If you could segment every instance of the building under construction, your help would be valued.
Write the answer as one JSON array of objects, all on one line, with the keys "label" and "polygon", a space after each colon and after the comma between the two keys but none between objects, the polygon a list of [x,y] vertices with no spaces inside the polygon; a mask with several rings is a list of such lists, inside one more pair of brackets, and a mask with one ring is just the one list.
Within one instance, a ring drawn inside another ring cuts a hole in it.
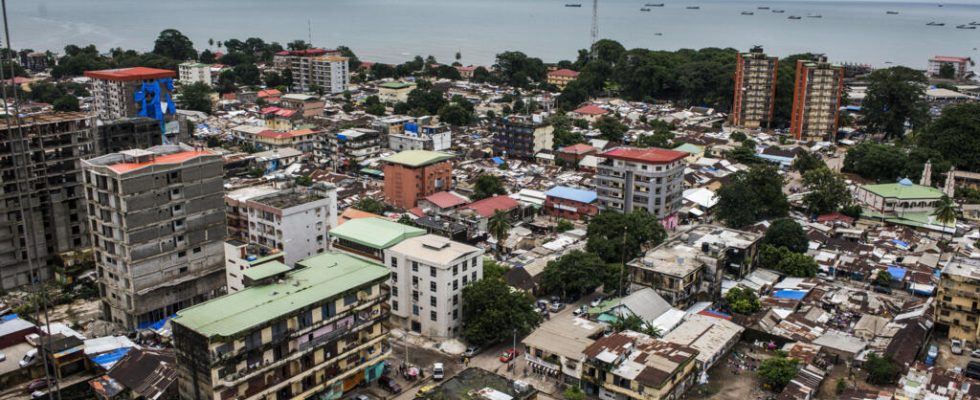
[{"label": "building under construction", "polygon": [[9,118],[0,122],[0,178],[3,186],[0,219],[0,288],[5,290],[30,284],[32,279],[43,280],[50,278],[53,267],[60,264],[58,254],[89,246],[89,236],[82,182],[81,159],[91,155],[95,120],[91,115],[79,112],[43,114],[19,119]]},{"label": "building under construction", "polygon": [[142,150],[127,150],[81,161],[86,175],[84,180],[104,314],[105,318],[131,329],[146,326],[172,315],[177,311],[221,294],[225,285],[224,242],[226,236],[225,215],[223,204],[223,160],[220,156],[203,149],[179,145],[161,145]]},{"label": "building under construction", "polygon": [[132,118],[126,118],[110,121],[99,121],[94,139],[95,155],[104,155],[130,149],[143,149],[162,144],[162,137],[158,121],[151,118],[136,117]]}]

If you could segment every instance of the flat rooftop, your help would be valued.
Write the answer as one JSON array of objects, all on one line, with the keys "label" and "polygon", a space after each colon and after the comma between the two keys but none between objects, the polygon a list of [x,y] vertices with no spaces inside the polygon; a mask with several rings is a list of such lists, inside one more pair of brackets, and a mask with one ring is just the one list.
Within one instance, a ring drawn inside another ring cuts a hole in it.
[{"label": "flat rooftop", "polygon": [[84,76],[95,79],[109,80],[114,81],[131,81],[157,79],[176,76],[176,72],[169,70],[144,67],[134,67],[130,68],[123,68],[92,71],[85,71]]},{"label": "flat rooftop", "polygon": [[694,348],[699,352],[696,358],[704,364],[708,364],[713,357],[720,352],[725,351],[726,345],[742,333],[744,328],[730,321],[714,317],[699,315],[694,315],[668,333],[662,340]]},{"label": "flat rooftop", "polygon": [[203,156],[217,156],[217,154],[205,149],[196,148],[181,144],[176,145],[161,145],[143,149],[133,149],[105,155],[82,161],[90,165],[106,166],[114,172],[122,174],[154,165],[178,164]]},{"label": "flat rooftop", "polygon": [[278,192],[279,190],[272,186],[268,185],[260,185],[258,186],[253,186],[241,188],[230,192],[227,192],[225,196],[226,198],[240,202],[267,195]]},{"label": "flat rooftop", "polygon": [[554,317],[544,322],[521,342],[525,345],[564,357],[576,360],[581,360],[585,357],[584,350],[596,341],[590,338],[604,331],[604,325],[591,321],[566,314]]},{"label": "flat rooftop", "polygon": [[393,246],[388,250],[396,252],[443,266],[448,266],[458,259],[471,256],[481,251],[479,248],[465,244],[453,241],[441,236],[432,234],[408,238]]},{"label": "flat rooftop", "polygon": [[628,263],[628,266],[634,266],[653,271],[676,277],[684,277],[700,269],[706,263],[699,257],[705,257],[700,250],[700,248],[684,243],[680,240],[676,239],[650,250],[645,255],[638,259]]},{"label": "flat rooftop", "polygon": [[963,278],[974,280],[980,280],[980,260],[963,257],[955,257],[949,264],[942,269],[942,273]]},{"label": "flat rooftop", "polygon": [[297,190],[281,191],[251,198],[247,201],[264,205],[278,209],[286,209],[313,202],[324,199],[325,198],[315,194],[311,191]]},{"label": "flat rooftop", "polygon": [[359,218],[347,221],[341,225],[332,229],[329,234],[333,237],[346,240],[375,249],[386,249],[395,245],[408,238],[425,235],[425,230],[380,218]]},{"label": "flat rooftop", "polygon": [[328,252],[298,262],[305,268],[289,273],[279,282],[247,288],[179,311],[173,321],[206,337],[228,337],[244,332],[323,301],[340,295],[347,291],[388,277],[389,270],[370,261],[340,253]]},{"label": "flat rooftop", "polygon": [[610,158],[649,164],[666,164],[686,158],[689,154],[685,152],[656,148],[644,148],[618,147],[600,154],[597,157]]},{"label": "flat rooftop", "polygon": [[403,165],[410,167],[421,167],[452,159],[455,155],[447,153],[423,150],[406,150],[383,159],[384,162]]}]

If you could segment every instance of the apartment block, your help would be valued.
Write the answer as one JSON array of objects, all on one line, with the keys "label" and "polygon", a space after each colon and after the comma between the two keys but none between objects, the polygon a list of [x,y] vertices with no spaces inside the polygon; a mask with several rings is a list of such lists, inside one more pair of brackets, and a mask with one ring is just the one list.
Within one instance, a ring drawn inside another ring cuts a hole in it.
[{"label": "apartment block", "polygon": [[333,248],[354,255],[371,258],[380,262],[384,262],[386,250],[406,239],[426,235],[426,230],[381,218],[373,217],[366,217],[348,220],[330,232]]},{"label": "apartment block", "polygon": [[[363,128],[352,128],[329,134],[324,138],[326,144],[321,146],[323,156],[329,155],[332,164],[335,170],[346,170],[353,167],[370,158],[376,157],[380,153],[383,141],[381,133],[376,130]],[[329,151],[323,151],[328,147]]]},{"label": "apartment block", "polygon": [[403,328],[430,338],[452,338],[460,333],[462,322],[462,288],[483,278],[483,249],[453,241],[438,235],[428,234],[407,239],[387,249],[385,262],[391,270],[390,280],[392,321]]},{"label": "apartment block", "polygon": [[498,118],[491,122],[490,130],[493,134],[493,150],[495,155],[520,159],[531,160],[539,152],[543,150],[551,150],[553,146],[554,127],[544,122],[541,115],[528,116],[513,116]]},{"label": "apartment block", "polygon": [[384,167],[384,190],[386,202],[398,208],[409,209],[415,207],[418,201],[435,193],[450,190],[452,185],[453,169],[452,160],[455,156],[451,154],[421,150],[410,150],[401,152],[383,159]]},{"label": "apartment block", "polygon": [[317,87],[321,88],[325,93],[340,93],[346,90],[349,83],[349,58],[340,56],[338,51],[315,48],[302,50],[284,51],[275,54],[273,61],[275,67],[281,69],[290,69],[293,77],[293,90],[303,92],[313,91]]},{"label": "apartment block", "polygon": [[177,383],[180,399],[276,399],[339,398],[359,385],[371,383],[379,378],[391,349],[387,343],[388,294],[384,285],[389,273],[386,268],[359,258],[336,253],[323,253],[298,263],[295,269],[271,262],[250,269],[251,285],[240,291],[179,311],[172,321],[177,363]]},{"label": "apartment block", "polygon": [[317,96],[299,93],[289,93],[281,96],[281,103],[283,108],[289,110],[294,110],[301,114],[304,119],[323,115],[325,103],[326,102]]},{"label": "apartment block", "polygon": [[236,239],[232,239],[225,242],[224,249],[226,280],[227,289],[229,293],[244,290],[249,279],[254,278],[256,273],[260,274],[266,270],[275,269],[275,267],[265,267],[259,270],[252,271],[252,268],[268,263],[274,262],[279,264],[279,268],[289,268],[284,264],[285,258],[285,253],[278,249],[251,243],[244,242]]},{"label": "apartment block", "polygon": [[699,351],[690,347],[661,340],[644,334],[631,331],[623,331],[609,336],[601,337],[585,349],[584,353],[586,357],[582,382],[586,393],[597,395],[602,399],[659,400],[670,400],[682,398],[685,392],[696,384],[698,369],[696,359]]},{"label": "apartment block", "polygon": [[320,187],[315,193],[312,188],[297,187],[261,196],[254,197],[246,201],[249,242],[277,249],[286,253],[284,264],[292,265],[299,260],[313,256],[327,250],[329,245],[327,235],[330,229],[337,225],[337,210],[336,187],[325,183],[317,183]]},{"label": "apartment block", "polygon": [[698,225],[681,232],[668,241],[646,252],[644,256],[626,263],[632,285],[652,288],[665,300],[676,308],[685,309],[699,301],[713,301],[720,295],[722,278],[728,276],[735,280],[741,279],[754,269],[759,245],[762,235],[713,225]]},{"label": "apartment block", "polygon": [[52,276],[52,268],[58,265],[58,254],[88,247],[90,243],[82,183],[83,179],[80,160],[92,155],[92,138],[95,128],[95,118],[86,112],[41,114],[22,118],[9,118],[0,129],[3,139],[0,143],[0,179],[2,183],[0,217],[0,289],[8,290],[30,284],[33,280],[46,280]]},{"label": "apartment block", "polygon": [[569,83],[577,79],[579,72],[573,70],[567,69],[556,69],[547,73],[546,79],[548,84],[554,85],[562,89]]},{"label": "apartment block", "polygon": [[980,343],[980,311],[977,293],[980,293],[980,260],[957,256],[947,265],[942,270],[936,296],[936,323],[948,329],[948,338],[962,340],[967,348],[976,348]]},{"label": "apartment block", "polygon": [[125,118],[109,121],[98,121],[94,141],[95,155],[104,155],[132,149],[144,149],[162,144],[163,137],[160,131],[159,123],[156,119],[141,117]]},{"label": "apartment block", "polygon": [[179,80],[182,85],[191,85],[197,83],[202,83],[210,86],[212,84],[210,68],[210,65],[201,63],[187,62],[178,65],[178,72]]},{"label": "apartment block", "polygon": [[974,61],[969,57],[941,56],[936,56],[929,59],[927,72],[932,76],[939,76],[942,68],[945,65],[950,65],[953,67],[955,79],[964,79],[971,73],[970,68],[974,65]]},{"label": "apartment block", "polygon": [[737,57],[736,66],[732,122],[736,126],[750,128],[768,127],[773,117],[775,106],[775,95],[778,67],[778,57],[768,57],[763,51],[762,47],[756,46],[747,53],[739,53]]},{"label": "apartment block", "polygon": [[452,133],[450,127],[444,124],[430,124],[422,125],[414,123],[407,123],[402,126],[402,130],[394,132],[388,133],[388,147],[393,150],[398,151],[414,150],[445,151],[451,149],[451,137]]},{"label": "apartment block", "polygon": [[[152,82],[162,78],[172,78],[176,76],[176,72],[169,70],[140,67],[92,71],[86,71],[84,75],[92,79],[91,92],[94,102],[95,111],[99,120],[108,121],[136,116],[142,106],[135,99],[134,95],[143,84]],[[162,93],[167,93],[168,88],[157,85]]]},{"label": "apartment block", "polygon": [[595,181],[600,208],[627,213],[641,209],[659,217],[669,229],[676,225],[676,213],[681,208],[684,170],[688,153],[656,148],[641,148],[619,147],[599,154]]},{"label": "apartment block", "polygon": [[223,205],[223,157],[203,149],[180,145],[161,145],[142,150],[128,150],[82,161],[90,227],[105,318],[131,329],[154,323],[182,309],[222,294],[225,284],[223,245],[226,237],[225,216]]},{"label": "apartment block", "polygon": [[790,131],[797,140],[808,141],[834,141],[838,128],[839,112],[844,85],[844,69],[839,65],[827,63],[826,57],[820,56],[816,61],[797,60]]},{"label": "apartment block", "polygon": [[248,221],[248,214],[247,201],[253,198],[278,192],[278,189],[270,185],[261,185],[246,187],[234,190],[225,194],[224,198],[226,218],[227,236],[229,240],[238,240],[246,242],[249,240]]}]

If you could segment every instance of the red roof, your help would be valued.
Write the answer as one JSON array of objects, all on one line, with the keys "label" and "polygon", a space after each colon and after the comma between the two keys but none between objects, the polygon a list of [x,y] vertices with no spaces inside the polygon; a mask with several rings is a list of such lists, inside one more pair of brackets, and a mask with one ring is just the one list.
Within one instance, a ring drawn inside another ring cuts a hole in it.
[{"label": "red roof", "polygon": [[209,155],[214,154],[209,151],[203,150],[205,151],[187,151],[163,155],[157,156],[146,162],[140,163],[119,163],[109,166],[110,169],[119,173],[130,171],[151,165],[162,164],[169,164],[180,163],[194,158],[198,156]]},{"label": "red roof", "polygon": [[426,200],[443,209],[450,208],[465,204],[468,202],[466,198],[444,191],[436,193],[424,198]]},{"label": "red roof", "polygon": [[478,67],[470,65],[471,66],[460,66],[456,67],[457,70],[461,72],[468,72],[475,71]]},{"label": "red roof", "polygon": [[[281,51],[274,54],[279,55],[284,55],[307,56],[312,56],[323,55],[328,53],[328,50],[320,48],[310,48],[312,49],[298,50],[291,50]],[[336,52],[336,50],[330,50],[330,52]]]},{"label": "red roof", "polygon": [[264,89],[266,90],[261,90],[257,93],[257,98],[276,97],[281,96],[282,92],[280,90],[276,89]]},{"label": "red roof", "polygon": [[298,110],[293,110],[285,109],[277,107],[267,107],[260,110],[260,113],[267,115],[273,115],[288,118],[293,116]]},{"label": "red roof", "polygon": [[594,150],[594,147],[590,145],[582,143],[567,146],[559,149],[558,151],[564,153],[579,154],[583,154]]},{"label": "red roof", "polygon": [[567,69],[557,69],[559,70],[552,71],[548,73],[548,76],[567,77],[576,78],[579,74],[579,72],[573,70]]},{"label": "red roof", "polygon": [[599,157],[611,158],[645,163],[664,164],[672,162],[686,158],[689,154],[685,152],[656,148],[642,148],[619,147],[600,154]]},{"label": "red roof", "polygon": [[425,216],[425,214],[423,210],[417,207],[415,207],[410,209],[409,208],[408,212],[415,216],[420,218]]},{"label": "red roof", "polygon": [[817,222],[822,222],[841,221],[850,224],[854,223],[854,218],[838,213],[827,214],[819,215],[816,219]]},{"label": "red roof", "polygon": [[573,111],[574,113],[592,115],[603,115],[608,113],[609,111],[600,107],[590,104],[579,108]]},{"label": "red roof", "polygon": [[480,215],[487,218],[491,217],[498,211],[509,211],[519,207],[519,203],[515,200],[505,195],[499,195],[474,202],[466,206],[465,208],[475,210]]},{"label": "red roof", "polygon": [[941,62],[953,62],[962,63],[967,61],[970,59],[967,57],[943,56],[936,56],[931,60]]},{"label": "red roof", "polygon": [[125,68],[91,71],[85,71],[84,76],[96,79],[115,81],[130,81],[156,79],[168,77],[176,77],[175,71],[161,69],[142,67],[133,67],[131,68]]},{"label": "red roof", "polygon": [[235,100],[237,97],[236,93],[226,93],[222,95],[222,99],[227,100]]}]

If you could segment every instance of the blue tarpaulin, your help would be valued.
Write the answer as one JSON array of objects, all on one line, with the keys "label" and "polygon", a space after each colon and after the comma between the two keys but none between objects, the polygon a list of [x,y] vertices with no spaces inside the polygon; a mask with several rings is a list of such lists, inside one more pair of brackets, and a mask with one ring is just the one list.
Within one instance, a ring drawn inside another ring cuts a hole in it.
[{"label": "blue tarpaulin", "polygon": [[418,125],[413,123],[406,123],[404,126],[404,130],[410,132],[418,133]]},{"label": "blue tarpaulin", "polygon": [[910,244],[904,241],[896,239],[894,239],[892,240],[893,244],[894,244],[900,247],[907,248],[911,245]]},{"label": "blue tarpaulin", "polygon": [[161,320],[153,322],[149,322],[140,324],[137,327],[138,330],[143,330],[148,329],[156,331],[162,328],[168,320],[176,316],[175,314]]},{"label": "blue tarpaulin", "polygon": [[892,280],[901,281],[905,276],[907,272],[904,268],[902,268],[895,266],[889,266],[887,269],[888,273],[892,276]]},{"label": "blue tarpaulin", "polygon": [[16,319],[18,318],[18,315],[16,313],[13,313],[2,316],[0,316],[0,322],[4,322]]},{"label": "blue tarpaulin", "polygon": [[89,357],[93,362],[99,365],[103,368],[107,370],[111,368],[115,363],[128,353],[132,349],[129,347],[125,347],[114,350],[110,352],[92,356]]},{"label": "blue tarpaulin", "polygon": [[500,165],[504,164],[506,162],[500,157],[493,157],[492,160],[495,164]]},{"label": "blue tarpaulin", "polygon": [[801,300],[807,293],[806,291],[794,290],[779,290],[773,293],[773,297],[777,298],[786,299],[797,300]]}]

